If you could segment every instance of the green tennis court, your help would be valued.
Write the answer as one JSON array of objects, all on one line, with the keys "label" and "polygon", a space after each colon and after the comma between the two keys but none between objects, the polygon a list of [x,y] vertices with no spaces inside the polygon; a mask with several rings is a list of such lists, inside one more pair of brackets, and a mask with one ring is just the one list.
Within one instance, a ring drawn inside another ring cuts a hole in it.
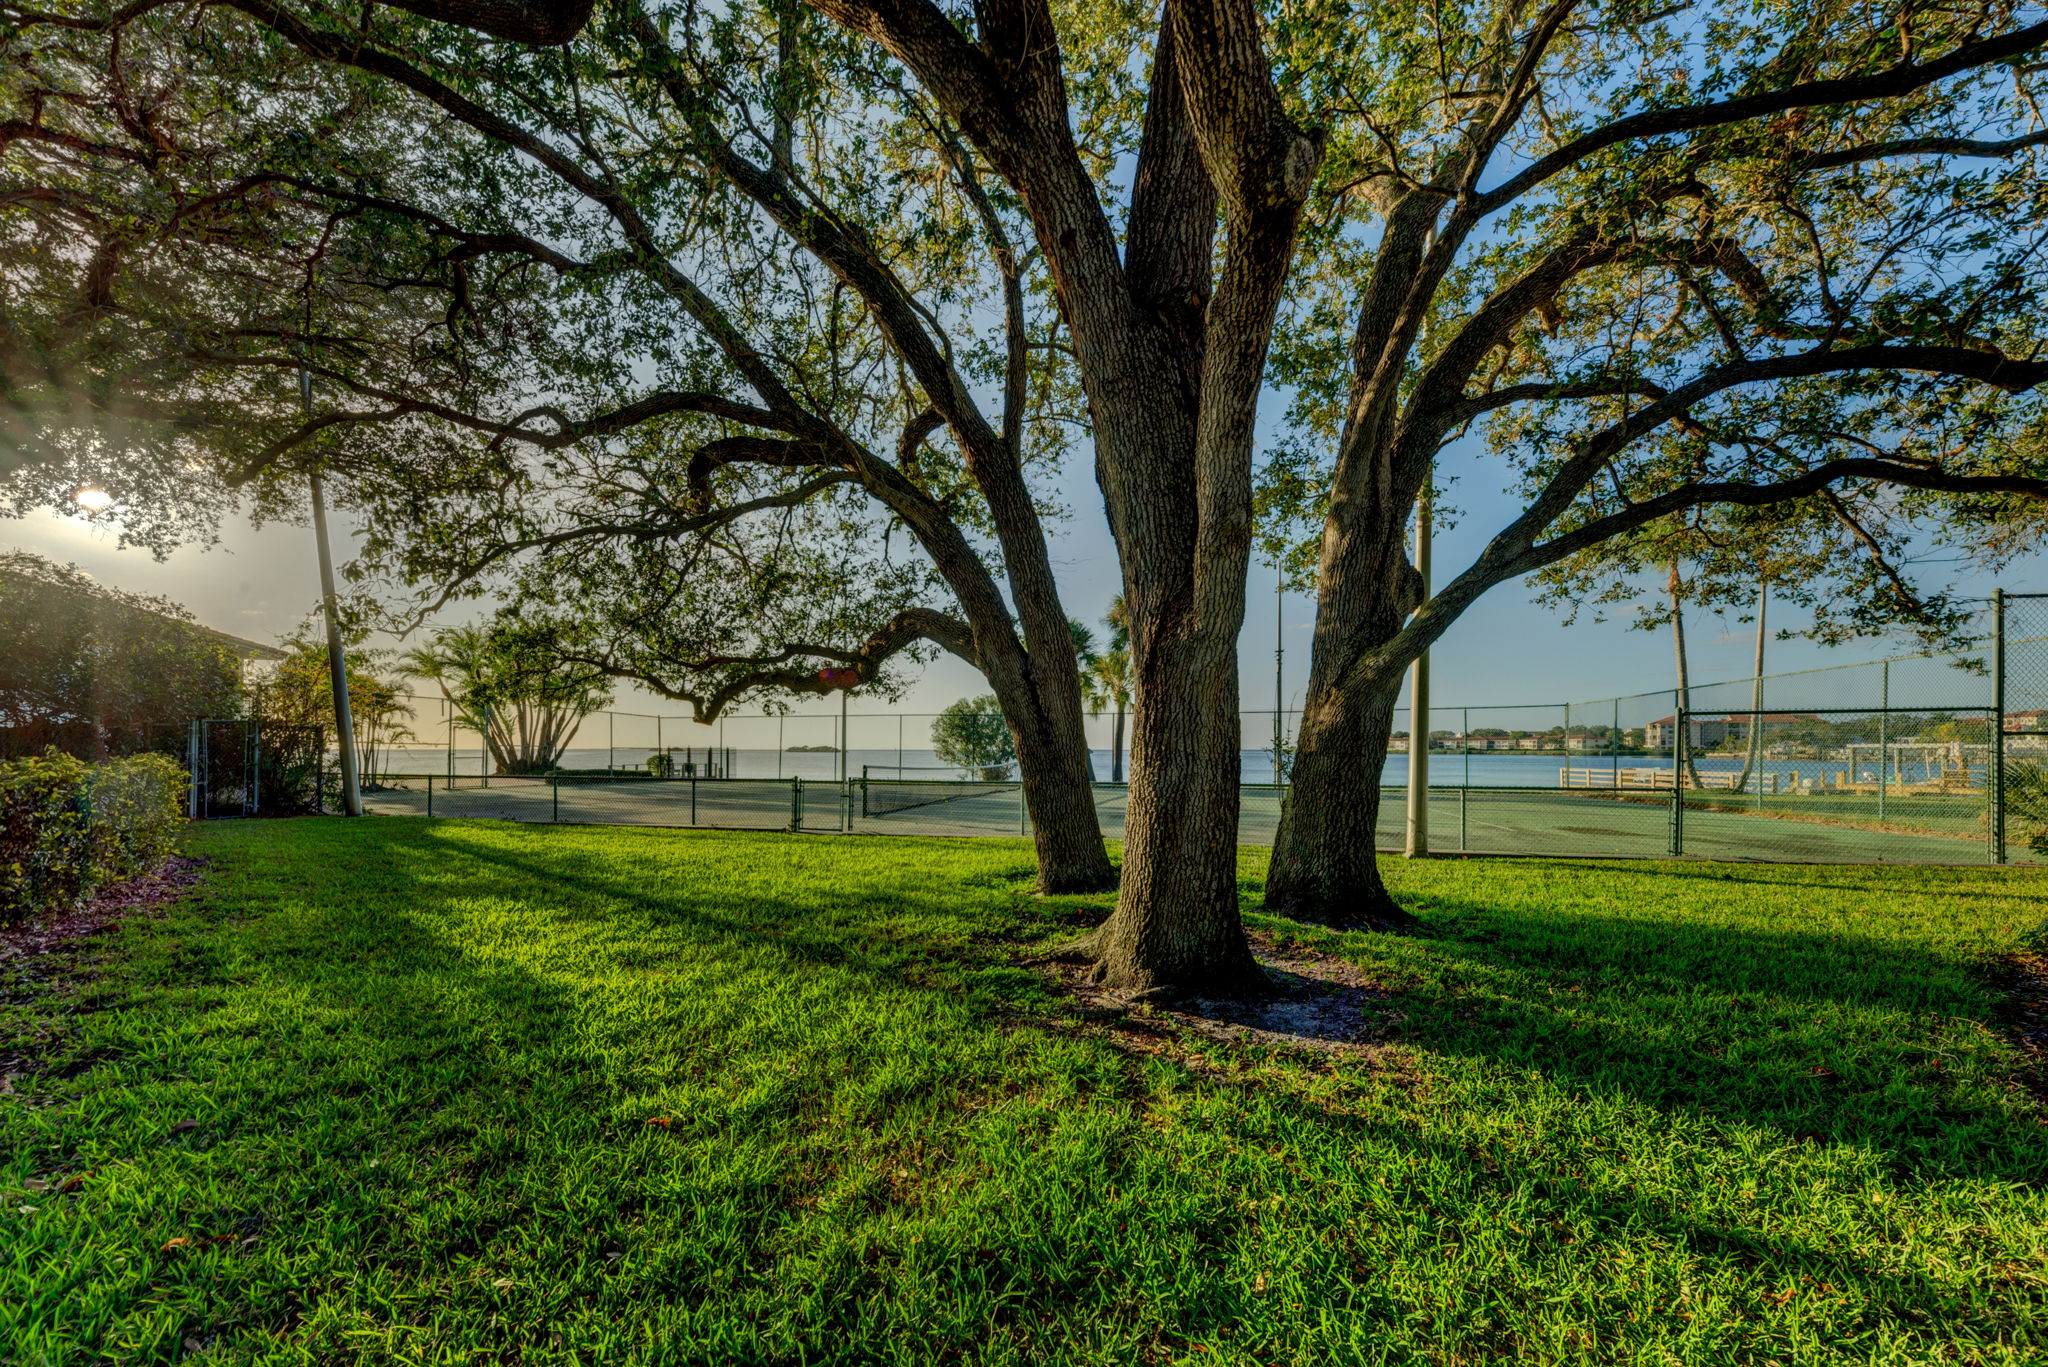
[{"label": "green tennis court", "polygon": [[[366,795],[366,807],[387,814],[440,816],[524,821],[977,837],[1022,835],[1029,830],[1017,784],[983,782],[849,785],[783,780],[603,780],[551,783],[543,779],[493,778],[486,786],[471,778],[452,788],[415,778]],[[1971,864],[1991,862],[1981,800],[1964,795],[1939,801],[1892,802],[1881,823],[1873,807],[1834,800],[1778,799],[1762,811],[1740,809],[1727,797],[1689,796],[1675,831],[1683,856],[1709,859],[1855,863]],[[1674,813],[1669,795],[1588,790],[1437,788],[1429,801],[1430,847],[1439,852],[1666,858],[1674,848]],[[1240,844],[1270,845],[1279,826],[1280,790],[1246,786],[1241,793]],[[1383,850],[1403,847],[1405,791],[1383,790],[1377,843]],[[1106,837],[1122,838],[1126,789],[1099,784],[1094,792]],[[2014,862],[2035,862],[2032,853],[2015,843],[2007,851]]]}]

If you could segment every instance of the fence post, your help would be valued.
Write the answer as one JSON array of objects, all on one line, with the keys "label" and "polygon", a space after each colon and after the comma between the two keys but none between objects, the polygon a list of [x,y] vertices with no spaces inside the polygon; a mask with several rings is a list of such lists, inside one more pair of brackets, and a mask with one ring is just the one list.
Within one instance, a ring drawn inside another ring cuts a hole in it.
[{"label": "fence post", "polygon": [[698,811],[697,792],[698,778],[693,769],[691,777],[691,824],[694,828],[698,823]]},{"label": "fence post", "polygon": [[800,832],[803,828],[803,781],[800,775],[791,779],[792,787],[792,815],[791,830]]},{"label": "fence post", "polygon": [[1688,738],[1689,714],[1681,710],[1674,712],[1672,804],[1671,808],[1669,852],[1674,858],[1683,854],[1683,824],[1684,806],[1683,802],[1684,754]]},{"label": "fence post", "polygon": [[1991,809],[1990,836],[1993,863],[2002,865],[2007,862],[2005,827],[2004,756],[2004,719],[2006,708],[2005,602],[2002,588],[1994,588],[1992,595],[1993,619],[1993,699],[1990,748],[1991,763],[1986,793]]},{"label": "fence post", "polygon": [[202,735],[200,720],[196,719],[190,724],[188,735],[188,817],[192,820],[201,820],[201,807]]},{"label": "fence post", "polygon": [[433,801],[432,794],[433,790],[432,781],[433,776],[430,771],[426,777],[426,814],[430,819],[433,815]]},{"label": "fence post", "polygon": [[1470,784],[1470,767],[1471,745],[1469,707],[1461,711],[1462,780],[1460,787],[1460,802],[1459,806],[1460,824],[1459,850],[1464,851],[1469,850],[1469,830],[1468,811]]},{"label": "fence post", "polygon": [[560,771],[559,762],[551,769],[551,818],[554,822],[559,823],[559,805]]},{"label": "fence post", "polygon": [[[1889,670],[1889,659],[1881,661],[1881,680],[1879,730],[1880,762],[1878,778],[1878,792],[1877,815],[1880,822],[1886,820],[1889,768],[1890,760],[1888,746],[1889,698],[1888,678]],[[1856,778],[1852,773],[1851,782]]]}]

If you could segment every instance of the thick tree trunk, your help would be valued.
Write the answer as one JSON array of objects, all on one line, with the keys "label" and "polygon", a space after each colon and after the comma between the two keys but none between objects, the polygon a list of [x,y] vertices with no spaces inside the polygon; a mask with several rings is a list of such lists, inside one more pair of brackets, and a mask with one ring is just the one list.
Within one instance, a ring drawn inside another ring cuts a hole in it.
[{"label": "thick tree trunk", "polygon": [[1084,946],[1102,981],[1137,993],[1235,995],[1259,990],[1266,981],[1244,938],[1236,884],[1239,747],[1235,642],[1201,639],[1134,651],[1135,689],[1123,880],[1117,911]]},{"label": "thick tree trunk", "polygon": [[1038,891],[1048,894],[1098,892],[1117,886],[1117,874],[1103,843],[1090,777],[1085,735],[1080,724],[1077,675],[1074,681],[1073,718],[1062,726],[1057,686],[1044,687],[1009,671],[989,670],[1011,731],[1038,863]]},{"label": "thick tree trunk", "polygon": [[1400,685],[1398,677],[1355,702],[1327,686],[1311,691],[1305,702],[1288,803],[1277,834],[1264,905],[1269,913],[1343,929],[1391,930],[1414,926],[1416,919],[1400,907],[1382,882],[1377,861],[1377,821],[1382,794],[1381,781]]},{"label": "thick tree trunk", "polygon": [[[1418,603],[1420,578],[1409,561],[1406,530],[1413,494],[1371,489],[1358,492],[1332,517],[1341,531],[1325,538],[1309,677],[1290,780],[1290,790],[1268,874],[1265,909],[1275,914],[1345,929],[1402,929],[1416,923],[1389,895],[1378,870],[1376,829],[1383,769],[1404,671],[1396,666],[1372,677],[1345,677],[1349,658],[1361,645],[1376,646],[1393,639]],[[1427,727],[1411,725],[1411,738]]]}]

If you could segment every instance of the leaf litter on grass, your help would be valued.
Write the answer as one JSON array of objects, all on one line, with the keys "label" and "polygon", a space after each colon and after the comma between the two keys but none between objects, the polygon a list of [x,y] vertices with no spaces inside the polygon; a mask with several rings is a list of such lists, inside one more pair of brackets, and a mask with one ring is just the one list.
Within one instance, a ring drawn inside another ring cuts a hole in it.
[{"label": "leaf litter on grass", "polygon": [[2022,1065],[2016,1071],[2015,1084],[2023,1089],[2039,1104],[2048,1108],[2048,952],[2028,948],[2010,954],[1997,961],[1990,976],[1999,996],[1995,1022],[2020,1055]]}]

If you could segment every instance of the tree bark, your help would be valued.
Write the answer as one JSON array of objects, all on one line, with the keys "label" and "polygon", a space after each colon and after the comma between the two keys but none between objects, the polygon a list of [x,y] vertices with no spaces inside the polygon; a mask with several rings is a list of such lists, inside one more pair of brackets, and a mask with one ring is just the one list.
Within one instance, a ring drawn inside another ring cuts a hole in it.
[{"label": "tree bark", "polygon": [[1768,581],[1760,583],[1758,600],[1750,715],[1747,729],[1744,762],[1733,788],[1737,792],[1745,792],[1759,764],[1762,746],[1763,675],[1765,659]]},{"label": "tree bark", "polygon": [[1386,890],[1377,865],[1377,824],[1383,769],[1404,672],[1398,668],[1349,679],[1342,673],[1341,654],[1328,643],[1362,635],[1377,643],[1393,639],[1418,601],[1420,578],[1409,558],[1406,532],[1409,503],[1396,496],[1352,498],[1340,516],[1348,537],[1329,538],[1320,568],[1315,641],[1290,779],[1290,799],[1282,817],[1269,870],[1265,907],[1271,913],[1339,928],[1398,929],[1416,924]]},{"label": "tree bark", "polygon": [[1135,708],[1133,713],[1131,784],[1128,793],[1123,881],[1117,911],[1083,947],[1095,960],[1098,980],[1136,993],[1234,995],[1260,990],[1266,981],[1245,940],[1238,904],[1236,865],[1238,805],[1239,727],[1234,643],[1205,635],[1147,650],[1134,641]]},{"label": "tree bark", "polygon": [[1007,631],[983,656],[980,664],[1000,703],[1011,732],[1038,862],[1038,891],[1050,894],[1098,892],[1116,887],[1118,879],[1103,842],[1090,775],[1078,675],[1069,658],[1064,667],[1017,648],[1014,634]]},{"label": "tree bark", "polygon": [[1399,677],[1356,703],[1328,687],[1312,692],[1305,703],[1291,782],[1291,794],[1277,834],[1264,903],[1266,912],[1341,929],[1395,930],[1413,927],[1417,920],[1397,904],[1381,878],[1377,860],[1377,825],[1392,716],[1399,702]]}]

